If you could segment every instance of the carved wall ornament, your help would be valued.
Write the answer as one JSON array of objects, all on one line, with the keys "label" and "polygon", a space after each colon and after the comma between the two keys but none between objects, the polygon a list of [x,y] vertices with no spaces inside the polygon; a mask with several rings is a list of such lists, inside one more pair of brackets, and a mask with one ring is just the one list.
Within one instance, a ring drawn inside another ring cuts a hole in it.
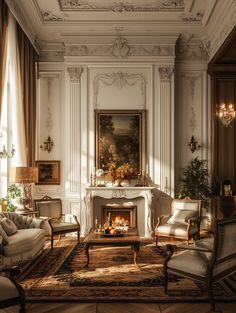
[{"label": "carved wall ornament", "polygon": [[196,128],[196,115],[194,107],[193,106],[190,108],[191,112],[190,125],[191,131],[192,129],[192,132],[193,134]]},{"label": "carved wall ornament", "polygon": [[203,40],[202,40],[199,46],[199,47],[202,52],[202,54],[208,57],[211,55],[211,49],[212,51],[211,44],[211,43],[209,39],[205,39]]},{"label": "carved wall ornament", "polygon": [[40,10],[42,19],[44,21],[53,21],[51,22],[58,21],[63,21],[64,19],[65,18],[56,15],[50,11],[48,10]]},{"label": "carved wall ornament", "polygon": [[159,72],[161,80],[170,80],[172,75],[174,71],[174,68],[172,67],[163,67],[158,69],[159,71]]},{"label": "carved wall ornament", "polygon": [[83,71],[83,68],[81,67],[68,67],[67,70],[69,74],[70,80],[75,80],[80,81],[81,75]]},{"label": "carved wall ornament", "polygon": [[110,45],[103,45],[105,46],[97,45],[90,46],[84,45],[74,45],[66,46],[65,51],[65,55],[70,56],[108,56],[112,57],[113,56],[117,58],[124,58],[128,56],[175,56],[175,50],[174,46],[168,45],[149,45],[141,46],[131,45],[133,46],[127,44],[127,40],[119,37],[119,41],[117,38],[112,46]]},{"label": "carved wall ornament", "polygon": [[119,3],[115,2],[110,4],[108,3],[101,3],[99,0],[96,4],[93,0],[58,0],[61,11],[104,11],[102,12],[110,11],[119,13],[132,12],[149,12],[173,10],[184,10],[184,0],[156,0],[154,5],[153,1],[148,1],[144,4],[134,4],[130,1],[120,2]]},{"label": "carved wall ornament", "polygon": [[123,72],[114,72],[116,73],[106,74],[98,74],[94,79],[94,104],[95,108],[97,107],[97,103],[99,84],[101,82],[107,86],[112,86],[113,84],[116,88],[121,89],[126,86],[133,86],[138,83],[142,84],[141,85],[142,105],[145,105],[146,91],[146,80],[143,74],[130,74]]},{"label": "carved wall ornament", "polygon": [[127,39],[119,37],[115,40],[115,41],[112,47],[112,51],[111,49],[113,55],[118,58],[121,57],[121,58],[125,58],[129,55],[130,49],[130,48],[127,43]]},{"label": "carved wall ornament", "polygon": [[180,17],[181,20],[183,21],[192,22],[196,22],[201,21],[204,14],[202,12],[198,12],[195,14],[182,14]]}]

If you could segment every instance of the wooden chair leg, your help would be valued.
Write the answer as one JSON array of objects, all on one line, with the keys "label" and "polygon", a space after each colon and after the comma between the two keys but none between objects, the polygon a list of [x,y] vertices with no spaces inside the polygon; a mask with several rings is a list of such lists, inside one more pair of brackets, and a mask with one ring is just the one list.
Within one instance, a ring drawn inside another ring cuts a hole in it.
[{"label": "wooden chair leg", "polygon": [[58,238],[58,242],[60,242],[61,238],[61,234],[59,234]]},{"label": "wooden chair leg", "polygon": [[51,250],[53,250],[53,235],[51,235]]},{"label": "wooden chair leg", "polygon": [[158,242],[158,237],[159,236],[155,235],[155,239],[156,247]]},{"label": "wooden chair leg", "polygon": [[168,292],[168,277],[167,273],[164,273],[164,291],[166,295]]},{"label": "wooden chair leg", "polygon": [[78,244],[80,243],[80,231],[77,232]]},{"label": "wooden chair leg", "polygon": [[214,302],[213,291],[213,284],[211,280],[208,282],[208,294],[209,300],[211,307],[212,311],[214,312],[216,311],[215,300]]}]

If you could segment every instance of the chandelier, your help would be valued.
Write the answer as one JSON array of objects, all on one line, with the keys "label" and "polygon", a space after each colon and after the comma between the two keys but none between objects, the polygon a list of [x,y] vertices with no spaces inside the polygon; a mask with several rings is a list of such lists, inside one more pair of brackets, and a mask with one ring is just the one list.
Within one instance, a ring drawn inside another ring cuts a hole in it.
[{"label": "chandelier", "polygon": [[223,103],[224,104],[220,105],[218,115],[221,121],[224,126],[229,127],[232,123],[236,115],[235,111],[234,106],[233,104],[229,104],[227,105]]},{"label": "chandelier", "polygon": [[14,156],[15,150],[13,144],[12,145],[11,151],[8,152],[5,147],[5,145],[3,145],[3,149],[1,150],[0,151],[0,156],[1,160],[3,158],[12,158]]}]

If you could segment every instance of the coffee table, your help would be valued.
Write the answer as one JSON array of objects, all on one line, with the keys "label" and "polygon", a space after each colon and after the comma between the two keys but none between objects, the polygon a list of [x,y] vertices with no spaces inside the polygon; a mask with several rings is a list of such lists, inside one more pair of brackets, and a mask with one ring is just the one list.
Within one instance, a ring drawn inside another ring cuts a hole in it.
[{"label": "coffee table", "polygon": [[131,248],[134,252],[134,264],[137,265],[136,259],[138,253],[140,249],[140,240],[138,232],[138,230],[134,228],[129,228],[127,232],[121,236],[105,236],[101,233],[99,233],[95,232],[95,229],[92,229],[89,234],[85,237],[84,242],[84,249],[86,254],[87,260],[85,267],[88,267],[89,263],[89,251],[90,247],[95,246],[101,246],[105,245],[112,246],[131,246]]}]

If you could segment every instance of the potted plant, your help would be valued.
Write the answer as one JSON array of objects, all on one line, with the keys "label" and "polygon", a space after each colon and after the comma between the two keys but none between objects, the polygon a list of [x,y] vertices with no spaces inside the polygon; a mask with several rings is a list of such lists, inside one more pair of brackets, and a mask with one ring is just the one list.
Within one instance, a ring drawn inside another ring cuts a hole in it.
[{"label": "potted plant", "polygon": [[209,201],[211,194],[211,190],[209,184],[209,175],[207,167],[207,160],[199,160],[196,156],[184,170],[179,193],[179,198],[186,198],[197,199],[202,200],[203,206],[207,208],[209,203]]},{"label": "potted plant", "polygon": [[7,192],[7,196],[0,199],[0,204],[2,205],[2,209],[5,210],[12,212],[14,212],[18,205],[19,200],[21,196],[21,189],[19,185],[13,184],[9,186]]}]

